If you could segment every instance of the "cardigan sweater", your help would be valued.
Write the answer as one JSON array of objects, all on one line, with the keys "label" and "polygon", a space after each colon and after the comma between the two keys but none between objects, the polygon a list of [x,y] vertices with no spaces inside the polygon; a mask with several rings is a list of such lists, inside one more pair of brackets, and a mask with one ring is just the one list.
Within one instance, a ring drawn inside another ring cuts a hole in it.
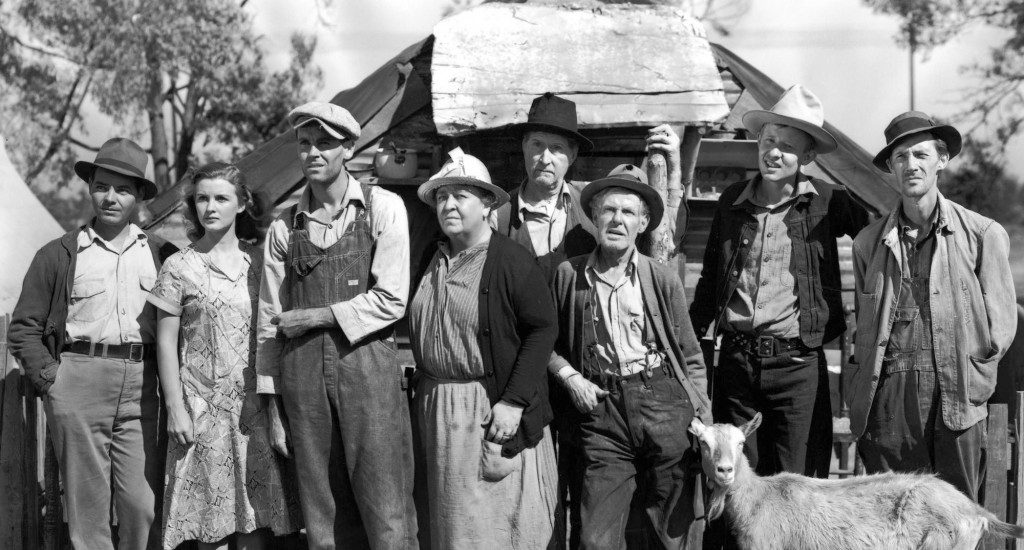
[{"label": "cardigan sweater", "polygon": [[[676,273],[667,267],[656,263],[647,256],[638,253],[638,271],[646,318],[653,328],[660,349],[664,351],[678,381],[684,387],[698,417],[707,424],[711,422],[711,409],[707,385],[707,377],[703,354],[691,324],[683,285]],[[556,370],[567,363],[581,372],[585,372],[584,363],[587,359],[583,349],[583,325],[589,287],[584,274],[588,255],[582,255],[563,262],[555,273],[553,288],[558,315],[559,334],[550,360],[552,369]]]},{"label": "cardigan sweater", "polygon": [[[26,374],[41,394],[45,394],[53,383],[59,363],[60,354],[65,344],[68,309],[77,261],[79,228],[71,231],[45,245],[36,253],[25,276],[20,297],[13,313],[8,335],[9,346],[12,354],[20,363]],[[149,246],[157,272],[161,268],[163,261],[178,250],[176,246],[146,231]]]},{"label": "cardigan sweater", "polygon": [[524,449],[535,446],[543,437],[544,429],[553,418],[548,396],[547,364],[558,332],[556,314],[543,272],[529,252],[504,235],[494,232],[491,237],[480,280],[479,325],[477,340],[485,368],[484,385],[492,405],[501,400],[524,408],[519,429],[513,438],[503,445],[502,454],[507,457],[514,456]]}]

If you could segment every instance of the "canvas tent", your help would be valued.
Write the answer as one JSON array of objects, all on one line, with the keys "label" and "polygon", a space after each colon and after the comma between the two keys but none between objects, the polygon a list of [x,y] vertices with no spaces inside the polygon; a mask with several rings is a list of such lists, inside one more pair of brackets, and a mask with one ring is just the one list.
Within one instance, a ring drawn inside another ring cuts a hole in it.
[{"label": "canvas tent", "polygon": [[31,261],[38,249],[46,243],[62,235],[64,231],[58,223],[35,196],[16,171],[7,154],[5,137],[0,136],[0,194],[4,199],[0,205],[0,241],[3,245],[0,249],[0,266],[4,267],[0,275],[0,315],[12,312],[20,294],[22,283]]}]

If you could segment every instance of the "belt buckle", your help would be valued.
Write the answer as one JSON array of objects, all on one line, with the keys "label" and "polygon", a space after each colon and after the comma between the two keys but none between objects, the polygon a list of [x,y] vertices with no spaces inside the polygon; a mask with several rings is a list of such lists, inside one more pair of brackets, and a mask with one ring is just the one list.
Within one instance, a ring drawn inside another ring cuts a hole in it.
[{"label": "belt buckle", "polygon": [[143,360],[144,350],[144,344],[129,344],[129,353],[128,360],[135,362],[140,362]]},{"label": "belt buckle", "polygon": [[774,338],[770,336],[757,336],[756,343],[757,355],[760,357],[770,357],[774,356]]}]

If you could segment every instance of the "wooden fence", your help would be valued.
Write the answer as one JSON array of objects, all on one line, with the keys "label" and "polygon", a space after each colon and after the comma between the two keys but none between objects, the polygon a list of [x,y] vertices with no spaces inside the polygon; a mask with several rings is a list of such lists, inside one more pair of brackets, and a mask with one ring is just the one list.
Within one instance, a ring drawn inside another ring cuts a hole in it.
[{"label": "wooden fence", "polygon": [[[5,314],[0,320],[0,422],[0,496],[0,549],[49,550],[63,550],[70,547],[61,504],[59,479],[54,452],[48,436],[42,404],[31,383],[23,376],[7,349],[7,329],[11,318]],[[983,504],[999,517],[1020,525],[1024,523],[1024,438],[1017,435],[1024,433],[1024,392],[1017,392],[1012,404],[990,404],[989,411],[986,459],[987,471],[984,488]],[[1024,549],[1024,541],[1006,541],[997,537],[989,537],[984,547],[988,549]]]}]

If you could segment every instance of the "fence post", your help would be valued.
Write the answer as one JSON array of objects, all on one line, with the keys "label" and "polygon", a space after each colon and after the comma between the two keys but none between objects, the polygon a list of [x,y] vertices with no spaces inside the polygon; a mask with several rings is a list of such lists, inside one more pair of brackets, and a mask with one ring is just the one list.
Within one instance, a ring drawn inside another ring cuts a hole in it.
[{"label": "fence post", "polygon": [[9,355],[6,343],[7,329],[9,325],[9,315],[2,315],[0,319],[0,372],[3,376],[3,390],[0,396],[0,496],[0,548],[21,548],[23,544],[23,488],[25,483],[22,452],[24,443],[25,421],[20,391],[21,376],[13,358]]},{"label": "fence post", "polygon": [[[1014,513],[1010,517],[1016,525],[1024,525],[1024,486],[1024,391],[1016,391],[1015,396],[1015,410],[1013,455],[1012,472],[1014,483],[1014,490],[1011,509]],[[1024,548],[1015,538],[1011,543],[1011,547],[1015,549]]]},{"label": "fence post", "polygon": [[[1009,434],[1008,425],[1008,412],[1006,404],[989,404],[988,429],[986,444],[986,469],[984,493],[984,506],[998,518],[1005,521],[1007,517],[1007,508],[1009,457],[1009,446],[1007,440]],[[989,550],[1006,548],[1006,538],[990,533],[985,537],[984,547]]]}]

